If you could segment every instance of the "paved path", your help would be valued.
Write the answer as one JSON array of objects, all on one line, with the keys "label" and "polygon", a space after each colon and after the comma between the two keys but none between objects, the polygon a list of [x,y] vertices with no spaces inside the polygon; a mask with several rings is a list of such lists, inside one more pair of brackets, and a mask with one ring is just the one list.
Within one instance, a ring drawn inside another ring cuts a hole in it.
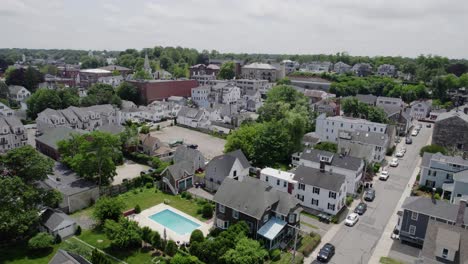
[{"label": "paved path", "polygon": [[[432,134],[432,129],[424,126],[418,136],[413,138],[413,145],[406,145],[407,151],[404,158],[400,159],[398,168],[389,168],[390,178],[386,182],[375,180],[373,187],[376,191],[376,197],[374,201],[368,203],[368,210],[354,227],[348,227],[341,223],[332,227],[328,233],[323,237],[321,245],[306,259],[304,263],[313,263],[317,253],[320,248],[324,243],[329,242],[336,246],[336,254],[329,263],[341,264],[342,263],[352,264],[357,263],[379,263],[374,261],[379,256],[373,257],[372,262],[370,260],[377,245],[382,237],[388,225],[393,229],[393,223],[388,221],[395,215],[395,208],[399,208],[399,202],[402,196],[406,197],[405,191],[408,187],[408,183],[412,180],[415,171],[419,170],[418,164],[420,159],[419,154],[420,148],[425,145]],[[405,145],[404,138],[399,145],[399,147]],[[355,207],[358,201],[354,201],[351,209]],[[379,246],[379,251],[375,254],[380,254],[381,250]]]}]

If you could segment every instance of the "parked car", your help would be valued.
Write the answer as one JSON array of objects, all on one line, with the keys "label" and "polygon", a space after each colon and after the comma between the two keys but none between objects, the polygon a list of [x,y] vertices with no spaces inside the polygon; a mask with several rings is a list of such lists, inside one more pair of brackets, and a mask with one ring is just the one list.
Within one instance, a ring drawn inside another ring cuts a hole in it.
[{"label": "parked car", "polygon": [[360,202],[356,208],[355,208],[354,212],[358,214],[358,215],[362,215],[366,212],[367,208],[367,204],[363,202],[361,202],[361,204]]},{"label": "parked car", "polygon": [[398,158],[394,158],[390,161],[389,165],[392,167],[397,167],[398,165]]},{"label": "parked car", "polygon": [[401,147],[399,151],[399,152],[403,152],[405,154],[407,150],[406,151],[406,147]]},{"label": "parked car", "polygon": [[407,137],[405,141],[406,144],[412,144],[412,139],[408,137]]},{"label": "parked car", "polygon": [[395,156],[400,158],[404,156],[405,152],[399,151],[395,154]]},{"label": "parked car", "polygon": [[321,213],[318,215],[319,221],[329,224],[331,221],[331,216],[326,214]]},{"label": "parked car", "polygon": [[429,122],[426,126],[427,128],[431,128],[431,124]]},{"label": "parked car", "polygon": [[345,220],[345,225],[349,226],[353,226],[357,223],[359,219],[359,215],[356,213],[351,213],[350,216],[349,214]]},{"label": "parked car", "polygon": [[335,253],[335,246],[329,243],[326,243],[320,250],[317,256],[317,260],[321,262],[328,262],[332,257]]},{"label": "parked car", "polygon": [[188,144],[187,146],[188,148],[197,149],[198,147],[198,145],[196,144]]},{"label": "parked car", "polygon": [[413,130],[411,134],[413,136],[417,136],[419,132],[417,131],[419,130]]},{"label": "parked car", "polygon": [[381,172],[379,176],[379,180],[383,180],[384,181],[388,180],[389,176],[389,172],[385,170],[381,171]]},{"label": "parked car", "polygon": [[366,191],[364,195],[364,200],[367,201],[373,201],[375,199],[376,193],[375,195],[375,191],[374,189],[370,189]]}]

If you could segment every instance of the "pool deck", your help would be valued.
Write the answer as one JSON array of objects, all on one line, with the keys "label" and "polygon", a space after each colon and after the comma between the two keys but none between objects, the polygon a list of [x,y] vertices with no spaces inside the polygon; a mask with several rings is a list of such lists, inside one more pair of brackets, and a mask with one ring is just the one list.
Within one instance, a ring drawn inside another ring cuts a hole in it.
[{"label": "pool deck", "polygon": [[197,229],[201,230],[205,236],[207,236],[212,225],[212,222],[208,223],[201,222],[201,221],[183,212],[163,203],[157,205],[143,211],[139,214],[129,216],[129,218],[137,222],[141,227],[146,226],[153,230],[158,231],[163,239],[164,229],[166,229],[167,238],[175,241],[179,241],[180,243],[189,242],[191,233],[181,235],[162,225],[150,219],[149,217],[164,210],[168,209],[200,225]]}]

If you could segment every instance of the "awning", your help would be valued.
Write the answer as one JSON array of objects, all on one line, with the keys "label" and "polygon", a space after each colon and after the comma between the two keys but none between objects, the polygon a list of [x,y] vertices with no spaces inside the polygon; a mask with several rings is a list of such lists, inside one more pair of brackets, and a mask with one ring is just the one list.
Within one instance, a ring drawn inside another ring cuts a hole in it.
[{"label": "awning", "polygon": [[259,229],[258,234],[270,240],[273,240],[281,231],[287,224],[286,222],[282,220],[275,217],[273,217]]}]

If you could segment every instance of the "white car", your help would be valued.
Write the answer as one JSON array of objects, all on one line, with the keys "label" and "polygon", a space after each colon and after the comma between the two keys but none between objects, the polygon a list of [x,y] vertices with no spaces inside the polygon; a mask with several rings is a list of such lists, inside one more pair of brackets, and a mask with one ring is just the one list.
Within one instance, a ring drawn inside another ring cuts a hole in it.
[{"label": "white car", "polygon": [[381,180],[385,180],[384,181],[388,180],[389,176],[389,172],[385,170],[383,172],[382,170],[379,176],[380,181]]},{"label": "white car", "polygon": [[406,153],[406,149],[407,148],[403,147],[398,151],[401,152]]},{"label": "white car", "polygon": [[390,161],[389,165],[392,167],[397,167],[398,165],[398,159],[396,158],[394,158]]},{"label": "white car", "polygon": [[401,151],[398,151],[395,155],[395,156],[400,158],[404,156],[405,152],[404,152],[400,150]]},{"label": "white car", "polygon": [[356,213],[351,213],[350,216],[349,214],[345,220],[345,225],[349,226],[353,226],[357,223],[359,219],[359,215]]},{"label": "white car", "polygon": [[418,134],[418,130],[413,130],[411,135],[413,136],[417,136]]}]

